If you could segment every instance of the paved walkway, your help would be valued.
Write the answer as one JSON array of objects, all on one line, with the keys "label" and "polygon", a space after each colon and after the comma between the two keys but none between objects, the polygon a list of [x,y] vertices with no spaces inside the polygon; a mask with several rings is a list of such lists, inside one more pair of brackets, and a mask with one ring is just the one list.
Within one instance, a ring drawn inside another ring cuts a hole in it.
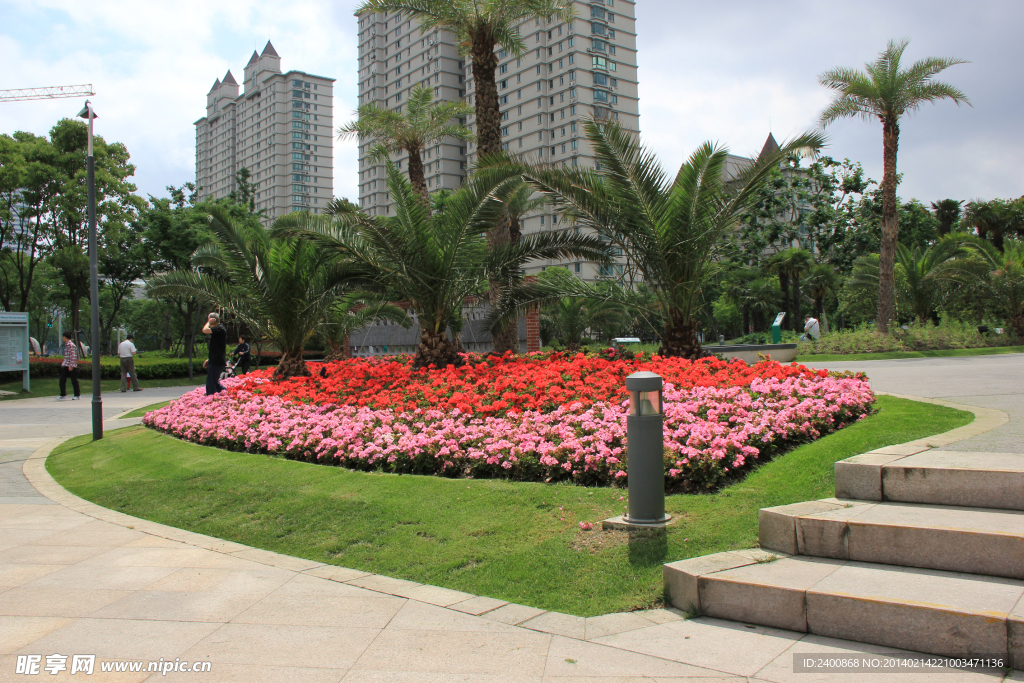
[{"label": "paved walkway", "polygon": [[[154,681],[158,680],[449,683],[587,683],[762,681],[935,681],[934,673],[794,674],[794,653],[836,656],[895,653],[890,649],[792,632],[702,618],[687,620],[675,610],[656,610],[583,619],[280,555],[144,521],[96,506],[65,491],[44,470],[45,455],[65,436],[90,432],[89,401],[58,404],[47,399],[0,402],[0,680],[36,680],[15,674],[18,655],[41,655],[40,676],[47,680]],[[879,391],[937,397],[1012,411],[1010,423],[977,438],[969,450],[981,450],[986,438],[1003,449],[1021,429],[1020,403],[1024,389],[1024,355],[986,358],[850,364],[871,374]],[[184,390],[156,389],[147,392],[104,397],[108,415],[163,400]],[[148,673],[144,668],[162,658],[164,662],[209,663],[209,673]],[[69,674],[73,655],[97,655],[93,677]],[[142,661],[142,673],[100,673],[101,661]],[[994,683],[1002,677],[960,672],[938,679]],[[67,655],[67,670],[52,676],[45,671],[48,656]],[[109,420],[108,429],[133,422]],[[1024,681],[1019,671],[1007,680]]]}]

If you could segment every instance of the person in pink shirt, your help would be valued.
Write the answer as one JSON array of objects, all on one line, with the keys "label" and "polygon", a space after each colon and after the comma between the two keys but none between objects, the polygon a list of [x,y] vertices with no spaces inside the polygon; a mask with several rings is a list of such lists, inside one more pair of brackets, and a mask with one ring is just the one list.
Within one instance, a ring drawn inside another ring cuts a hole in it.
[{"label": "person in pink shirt", "polygon": [[64,359],[60,367],[59,383],[60,393],[58,400],[63,400],[67,398],[66,387],[67,379],[70,377],[74,393],[72,400],[80,400],[80,387],[78,379],[78,350],[75,344],[71,341],[72,333],[68,331],[63,333],[64,350]]}]

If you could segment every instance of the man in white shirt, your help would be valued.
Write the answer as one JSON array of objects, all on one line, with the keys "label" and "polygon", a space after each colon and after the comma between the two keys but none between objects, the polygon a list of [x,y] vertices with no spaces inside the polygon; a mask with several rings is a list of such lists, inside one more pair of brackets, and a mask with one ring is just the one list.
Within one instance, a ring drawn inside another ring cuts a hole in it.
[{"label": "man in white shirt", "polygon": [[133,342],[133,334],[129,333],[126,338],[118,347],[118,353],[120,358],[121,386],[120,390],[122,393],[127,391],[127,381],[129,378],[134,391],[142,391],[139,385],[134,364],[134,356],[138,352]]},{"label": "man in white shirt", "polygon": [[805,317],[805,333],[802,338],[805,341],[813,341],[820,338],[820,328],[819,321],[813,317],[809,315]]}]

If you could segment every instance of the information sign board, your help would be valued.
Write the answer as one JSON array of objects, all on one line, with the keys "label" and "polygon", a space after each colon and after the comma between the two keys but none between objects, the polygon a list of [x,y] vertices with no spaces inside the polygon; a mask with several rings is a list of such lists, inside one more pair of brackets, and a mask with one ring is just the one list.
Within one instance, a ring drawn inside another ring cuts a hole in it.
[{"label": "information sign board", "polygon": [[30,367],[28,313],[6,312],[0,312],[0,372],[19,371],[23,372],[23,390],[30,391],[29,367]]}]

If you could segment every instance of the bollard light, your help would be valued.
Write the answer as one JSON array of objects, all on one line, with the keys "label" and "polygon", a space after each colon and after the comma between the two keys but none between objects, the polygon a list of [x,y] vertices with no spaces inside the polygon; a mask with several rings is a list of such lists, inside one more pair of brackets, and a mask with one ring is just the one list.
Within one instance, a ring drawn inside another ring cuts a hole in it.
[{"label": "bollard light", "polygon": [[662,378],[654,373],[641,371],[626,377],[626,387],[630,397],[630,404],[627,425],[629,511],[622,521],[628,526],[663,527],[671,517],[665,514],[663,413]]}]

